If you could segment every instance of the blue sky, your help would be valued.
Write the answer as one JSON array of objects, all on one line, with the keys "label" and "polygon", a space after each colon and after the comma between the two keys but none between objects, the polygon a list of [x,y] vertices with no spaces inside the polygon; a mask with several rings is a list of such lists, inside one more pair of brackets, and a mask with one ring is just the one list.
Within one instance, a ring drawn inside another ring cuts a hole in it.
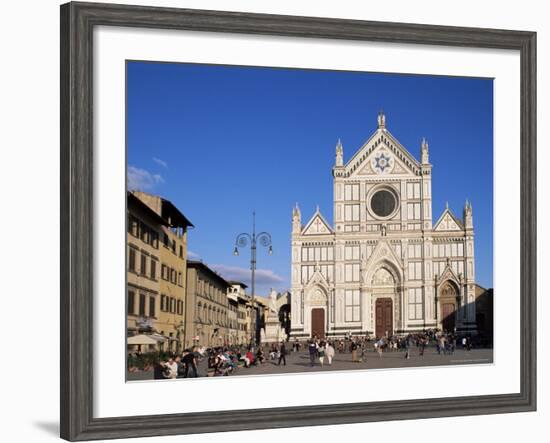
[{"label": "blue sky", "polygon": [[325,217],[332,223],[332,169],[336,142],[342,140],[346,162],[376,129],[376,115],[381,108],[385,111],[387,129],[418,159],[421,137],[428,138],[433,172],[432,182],[434,223],[444,209],[447,200],[451,209],[461,219],[465,198],[472,200],[476,241],[476,278],[481,286],[492,287],[493,231],[493,81],[488,79],[204,65],[127,62],[127,134],[129,185],[160,195],[172,201],[196,226],[188,234],[189,257],[199,257],[229,279],[249,280],[249,252],[243,249],[237,258],[232,253],[237,233],[252,231],[252,210],[256,211],[257,229],[272,234],[274,254],[269,256],[266,249],[258,248],[257,292],[265,296],[271,287],[281,290],[289,288],[291,212],[296,201],[301,207],[303,224],[311,217],[317,204]]}]

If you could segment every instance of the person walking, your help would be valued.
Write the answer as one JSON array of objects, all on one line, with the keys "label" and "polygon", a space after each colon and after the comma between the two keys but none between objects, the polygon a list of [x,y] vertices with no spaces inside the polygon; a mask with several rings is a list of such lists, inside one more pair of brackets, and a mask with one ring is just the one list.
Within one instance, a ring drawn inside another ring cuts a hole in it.
[{"label": "person walking", "polygon": [[377,351],[380,358],[382,358],[382,355],[384,343],[383,339],[379,339],[375,344],[375,347]]},{"label": "person walking", "polygon": [[184,375],[183,373],[184,378],[188,378],[191,370],[191,377],[196,378],[198,377],[197,368],[197,359],[196,354],[191,350],[187,350],[183,356],[182,361],[185,365]]},{"label": "person walking", "polygon": [[409,334],[404,340],[405,354],[405,359],[410,359],[411,338],[411,337]]},{"label": "person walking", "polygon": [[366,361],[366,356],[367,344],[363,339],[360,344],[360,348],[361,352],[359,361],[362,362]]},{"label": "person walking", "polygon": [[422,356],[424,355],[425,347],[426,347],[426,343],[427,339],[425,338],[420,338],[419,345],[419,355]]},{"label": "person walking", "polygon": [[440,350],[442,350],[444,355],[446,355],[447,351],[446,344],[446,337],[442,334],[439,339],[439,344]]},{"label": "person walking", "polygon": [[177,365],[177,378],[183,378],[184,376],[185,370],[185,366],[186,366],[181,357],[182,356],[177,356],[175,359],[175,361]]},{"label": "person walking", "polygon": [[329,341],[327,344],[325,353],[327,358],[328,365],[331,366],[332,364],[332,359],[333,359],[335,354],[335,350],[331,343]]},{"label": "person walking", "polygon": [[357,356],[357,352],[358,346],[355,340],[354,339],[351,341],[350,348],[352,356],[352,362],[358,362]]},{"label": "person walking", "polygon": [[310,366],[313,367],[315,363],[315,359],[317,352],[317,345],[313,339],[311,339],[308,344],[308,348],[310,360]]},{"label": "person walking", "polygon": [[318,348],[318,351],[319,361],[322,368],[324,365],[324,361],[326,349],[326,345],[324,341],[321,341]]},{"label": "person walking", "polygon": [[281,345],[279,350],[279,354],[278,365],[282,364],[281,363],[281,360],[283,363],[285,367],[286,365],[286,356],[287,352],[284,341],[280,343],[282,344]]}]

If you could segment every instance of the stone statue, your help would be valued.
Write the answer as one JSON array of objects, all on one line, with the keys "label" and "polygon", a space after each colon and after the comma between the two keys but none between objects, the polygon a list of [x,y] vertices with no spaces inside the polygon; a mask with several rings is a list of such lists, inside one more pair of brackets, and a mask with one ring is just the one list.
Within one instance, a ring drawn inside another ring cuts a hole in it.
[{"label": "stone statue", "polygon": [[277,291],[273,289],[272,289],[269,295],[269,304],[268,302],[269,313],[273,312],[273,313],[277,314],[277,305],[276,307]]}]

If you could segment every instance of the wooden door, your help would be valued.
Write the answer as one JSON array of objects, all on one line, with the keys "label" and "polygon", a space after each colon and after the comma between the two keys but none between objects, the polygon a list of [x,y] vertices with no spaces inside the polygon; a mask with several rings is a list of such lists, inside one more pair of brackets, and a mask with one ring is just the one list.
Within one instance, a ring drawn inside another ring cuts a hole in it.
[{"label": "wooden door", "polygon": [[323,308],[314,308],[311,312],[311,335],[321,338],[325,336],[325,313]]},{"label": "wooden door", "polygon": [[442,327],[445,331],[450,332],[454,332],[455,324],[455,303],[442,303],[441,308]]},{"label": "wooden door", "polygon": [[376,300],[375,313],[375,333],[376,337],[380,337],[389,336],[393,335],[393,303],[391,298],[379,298]]}]

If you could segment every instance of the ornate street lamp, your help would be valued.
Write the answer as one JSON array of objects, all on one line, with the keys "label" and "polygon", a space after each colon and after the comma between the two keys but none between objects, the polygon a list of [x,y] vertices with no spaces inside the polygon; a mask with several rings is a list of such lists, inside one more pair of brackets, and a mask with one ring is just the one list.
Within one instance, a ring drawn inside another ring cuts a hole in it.
[{"label": "ornate street lamp", "polygon": [[253,308],[256,312],[256,318],[254,343],[256,343],[256,337],[258,326],[258,313],[256,309],[255,296],[255,273],[257,260],[256,259],[257,243],[264,247],[267,247],[270,255],[273,253],[271,235],[266,232],[261,232],[256,235],[255,218],[255,212],[253,212],[253,225],[252,234],[246,233],[240,233],[236,238],[233,254],[238,257],[239,253],[239,248],[243,248],[250,244],[251,258],[250,262],[251,276],[251,286],[252,304]]}]

